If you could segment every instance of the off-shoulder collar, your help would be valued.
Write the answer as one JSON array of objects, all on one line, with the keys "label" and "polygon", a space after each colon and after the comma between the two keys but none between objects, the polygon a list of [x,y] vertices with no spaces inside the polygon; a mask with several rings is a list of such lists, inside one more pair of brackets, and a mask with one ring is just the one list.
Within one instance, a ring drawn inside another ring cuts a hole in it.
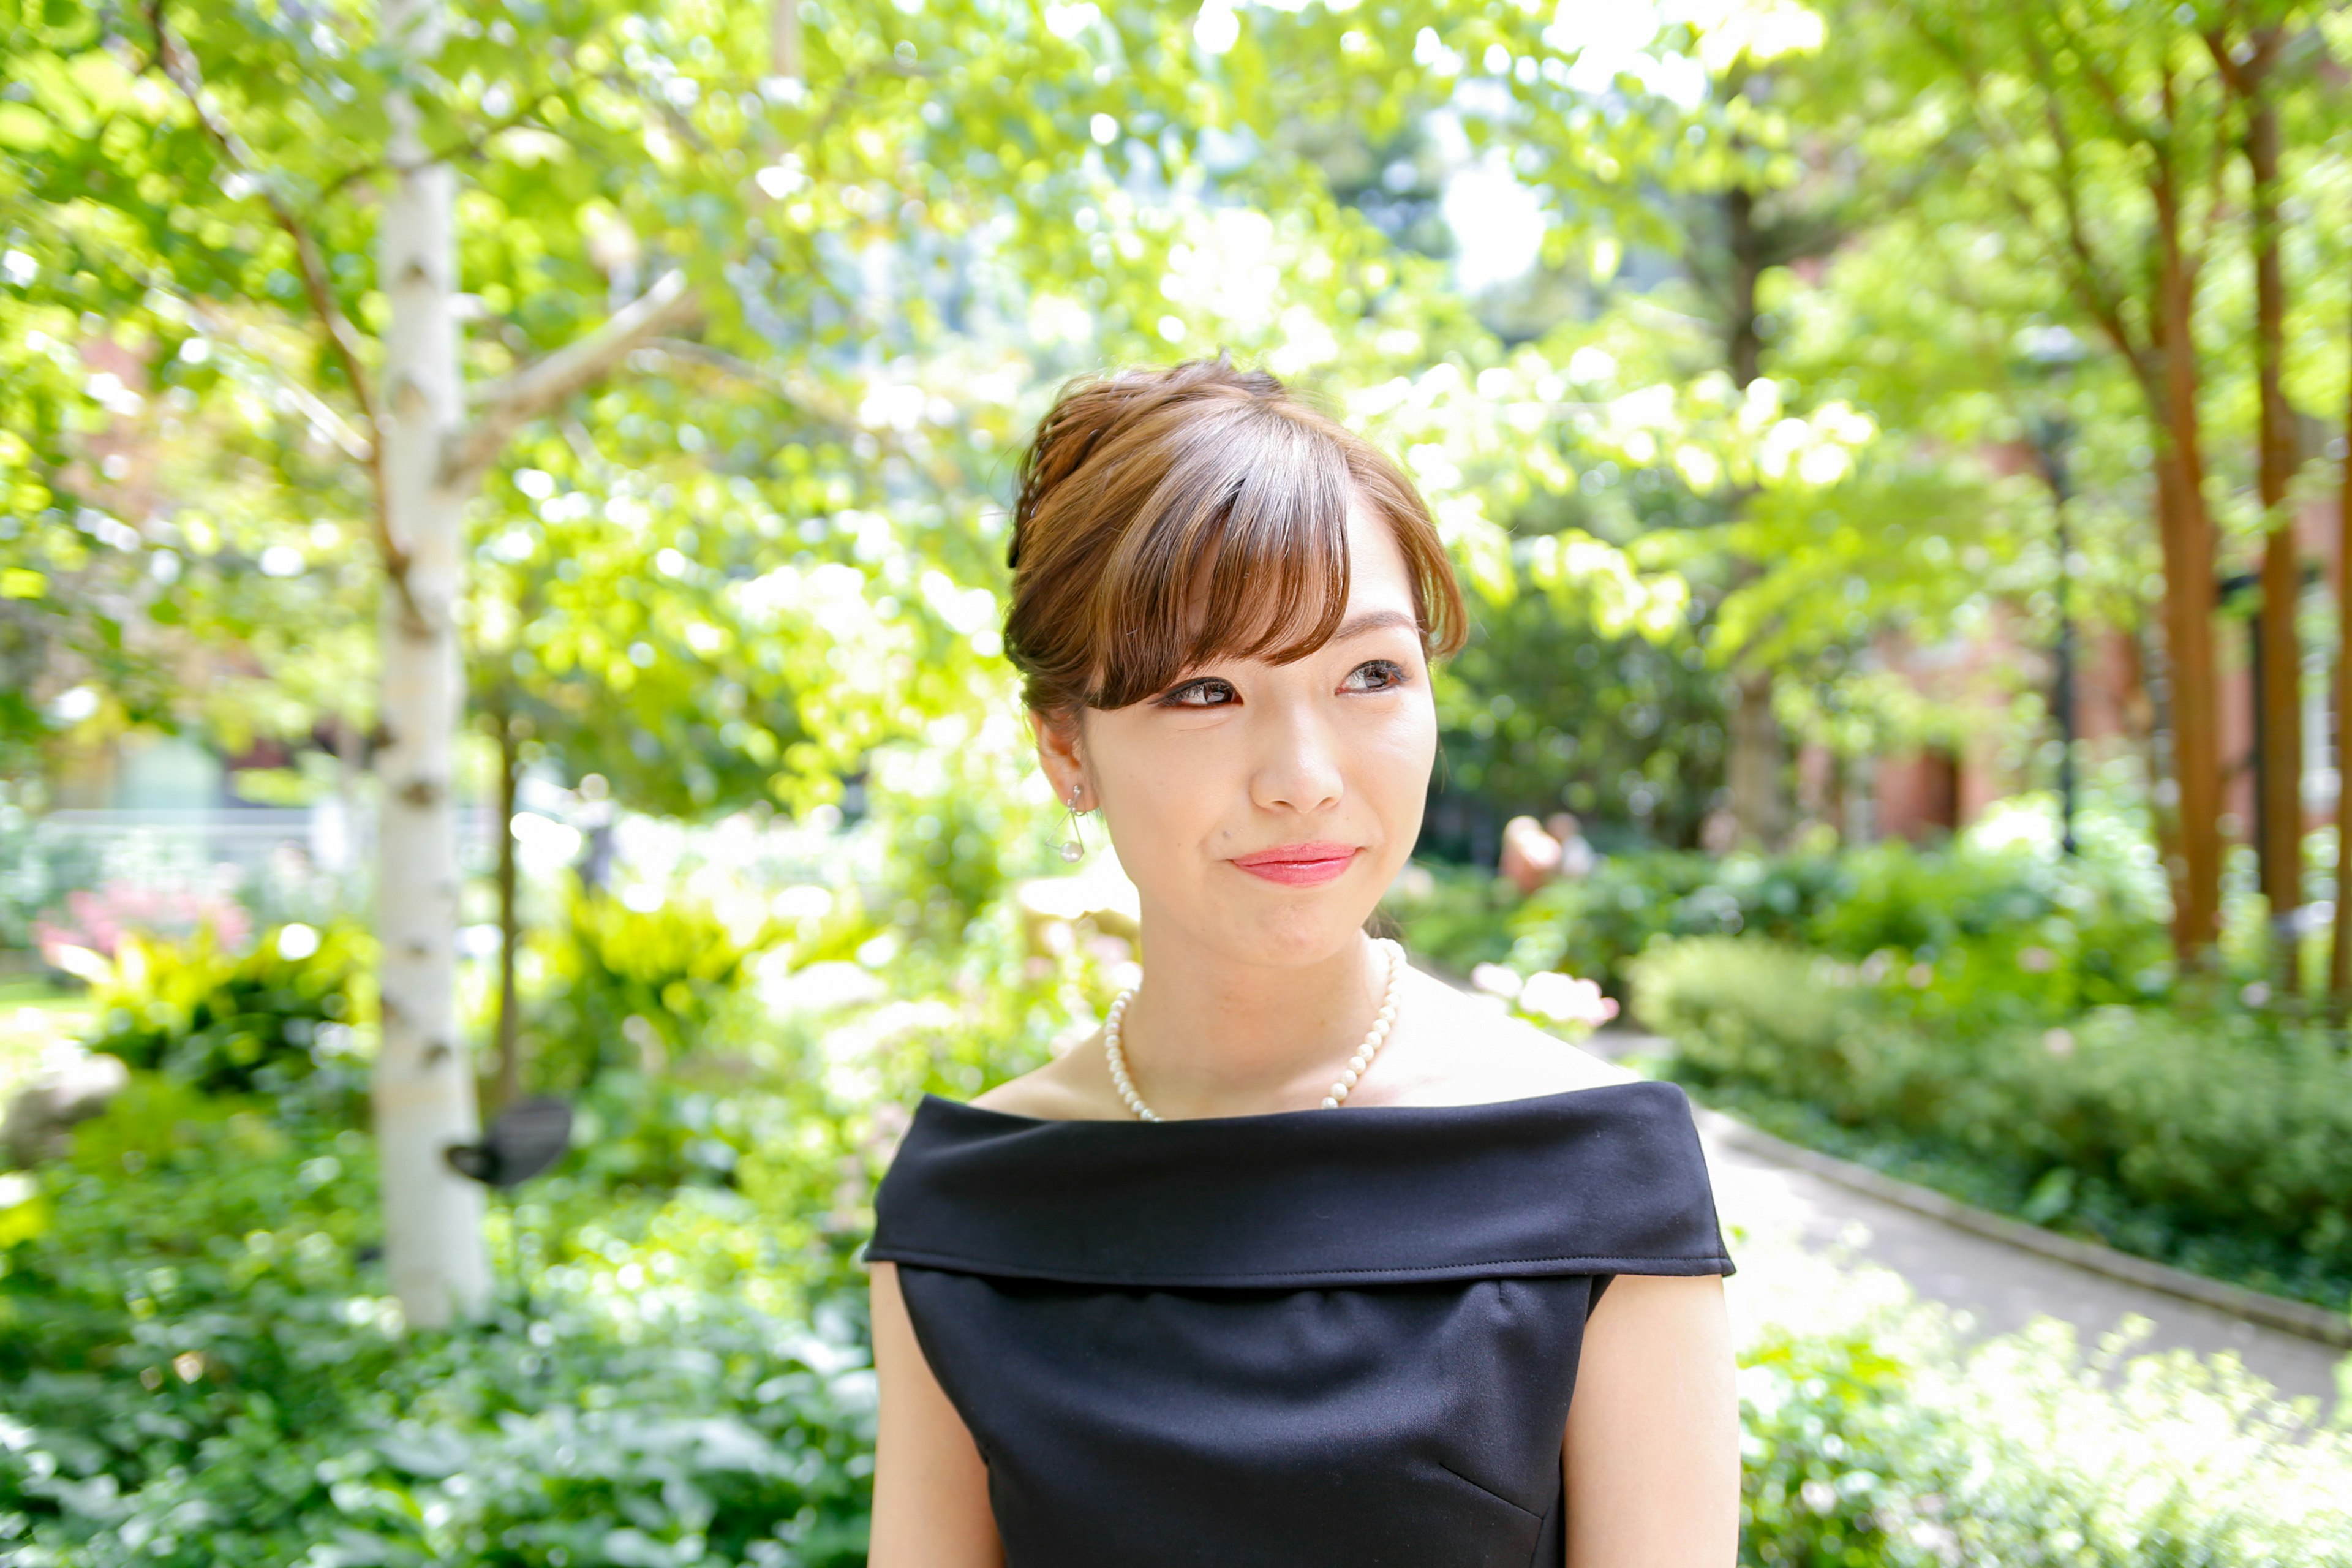
[{"label": "off-shoulder collar", "polygon": [[871,1258],[974,1274],[1136,1287],[1283,1288],[1593,1273],[1728,1274],[1702,1154],[1683,1091],[1670,1083],[1637,1082],[1494,1103],[1430,1107],[1360,1107],[1163,1122],[1046,1121],[925,1097],[878,1194]]}]

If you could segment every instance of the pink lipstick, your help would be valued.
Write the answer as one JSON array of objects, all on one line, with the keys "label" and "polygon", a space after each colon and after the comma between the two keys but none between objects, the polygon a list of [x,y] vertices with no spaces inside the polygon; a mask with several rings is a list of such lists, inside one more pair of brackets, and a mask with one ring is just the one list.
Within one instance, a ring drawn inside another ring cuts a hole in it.
[{"label": "pink lipstick", "polygon": [[1255,876],[1288,886],[1313,886],[1334,879],[1347,871],[1358,851],[1357,847],[1339,842],[1318,841],[1286,845],[1232,858],[1233,865]]}]

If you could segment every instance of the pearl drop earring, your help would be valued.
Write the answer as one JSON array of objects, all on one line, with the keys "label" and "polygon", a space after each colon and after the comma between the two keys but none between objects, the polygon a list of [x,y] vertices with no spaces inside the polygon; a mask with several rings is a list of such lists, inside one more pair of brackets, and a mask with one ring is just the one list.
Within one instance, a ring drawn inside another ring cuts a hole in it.
[{"label": "pearl drop earring", "polygon": [[1066,804],[1069,816],[1070,838],[1061,845],[1059,852],[1062,859],[1067,863],[1076,863],[1083,857],[1085,850],[1079,828],[1076,804],[1082,790],[1082,785],[1074,784]]}]

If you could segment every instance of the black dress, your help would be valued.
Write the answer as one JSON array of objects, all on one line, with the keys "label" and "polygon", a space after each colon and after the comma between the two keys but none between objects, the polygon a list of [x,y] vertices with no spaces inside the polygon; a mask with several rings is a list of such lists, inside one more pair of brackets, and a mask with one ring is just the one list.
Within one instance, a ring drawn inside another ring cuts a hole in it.
[{"label": "black dress", "polygon": [[1047,1121],[926,1097],[880,1190],[870,1258],[895,1262],[919,1346],[979,1446],[1009,1568],[1520,1568],[1565,1561],[1560,1446],[1587,1314],[1613,1274],[1729,1274],[1705,1164],[1682,1090],[1643,1081],[1486,1105],[1316,1110],[1164,1122]]}]

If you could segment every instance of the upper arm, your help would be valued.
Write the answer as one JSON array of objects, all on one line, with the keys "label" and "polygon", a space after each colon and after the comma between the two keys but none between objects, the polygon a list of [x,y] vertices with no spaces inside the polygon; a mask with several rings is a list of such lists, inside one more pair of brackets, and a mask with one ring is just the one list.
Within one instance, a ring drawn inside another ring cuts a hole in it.
[{"label": "upper arm", "polygon": [[1003,1556],[989,1498],[986,1468],[969,1430],[936,1379],[915,1335],[893,1264],[877,1262],[871,1268],[871,1310],[879,1405],[872,1538],[868,1559],[871,1568],[1001,1568]]},{"label": "upper arm", "polygon": [[1625,1275],[1613,1279],[1588,1323],[1562,1450],[1568,1497],[1568,1568],[1730,1568],[1738,1555],[1740,1478],[1738,1406],[1733,1349],[1720,1279]]}]

